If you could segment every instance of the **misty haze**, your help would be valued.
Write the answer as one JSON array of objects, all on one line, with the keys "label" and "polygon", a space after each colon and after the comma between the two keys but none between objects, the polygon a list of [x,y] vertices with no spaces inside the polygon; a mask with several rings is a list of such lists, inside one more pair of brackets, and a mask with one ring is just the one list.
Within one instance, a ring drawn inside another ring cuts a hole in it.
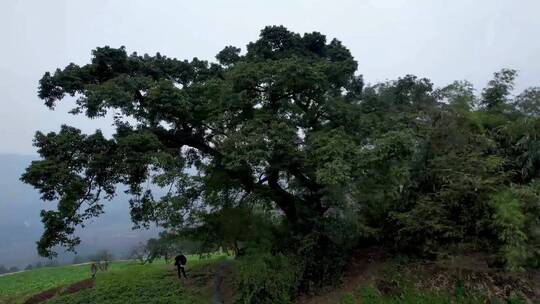
[{"label": "misty haze", "polygon": [[157,1],[121,0],[69,1],[5,0],[0,5],[0,243],[0,303],[537,303],[540,299],[540,13],[540,2],[535,0],[429,0]]}]

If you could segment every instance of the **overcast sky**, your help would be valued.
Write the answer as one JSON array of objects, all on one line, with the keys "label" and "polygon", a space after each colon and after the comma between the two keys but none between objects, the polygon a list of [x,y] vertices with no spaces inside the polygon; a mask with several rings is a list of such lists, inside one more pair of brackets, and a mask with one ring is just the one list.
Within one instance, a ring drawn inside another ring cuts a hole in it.
[{"label": "overcast sky", "polygon": [[359,64],[359,71],[370,83],[412,74],[429,78],[437,85],[443,85],[458,79],[469,79],[479,90],[490,78],[492,73],[504,67],[518,69],[520,73],[517,89],[540,84],[540,0],[336,0],[314,1],[284,0],[260,1],[251,0],[197,1],[123,1],[101,0],[83,1],[1,0],[0,8],[0,153],[35,154],[31,139],[36,130],[48,131],[57,130],[62,123],[68,123],[89,132],[97,128],[110,129],[110,121],[104,119],[91,121],[67,114],[72,105],[65,102],[54,111],[49,111],[36,96],[38,81],[45,71],[53,71],[70,63],[84,64],[90,61],[90,51],[97,46],[126,46],[129,53],[133,52],[153,54],[158,51],[170,57],[189,59],[193,57],[210,60],[227,44],[244,48],[247,43],[256,39],[261,29],[267,25],[284,25],[291,30],[302,33],[317,31],[342,41],[352,52]]}]

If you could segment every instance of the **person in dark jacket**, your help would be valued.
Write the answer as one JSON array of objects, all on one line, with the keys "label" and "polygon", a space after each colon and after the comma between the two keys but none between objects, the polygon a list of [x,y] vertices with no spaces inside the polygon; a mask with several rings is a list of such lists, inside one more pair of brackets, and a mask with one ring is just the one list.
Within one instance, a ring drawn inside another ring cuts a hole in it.
[{"label": "person in dark jacket", "polygon": [[187,259],[185,255],[181,254],[175,257],[175,264],[174,264],[177,268],[178,276],[180,279],[182,274],[183,276],[183,277],[187,279],[187,277],[185,271],[185,266],[187,263]]}]

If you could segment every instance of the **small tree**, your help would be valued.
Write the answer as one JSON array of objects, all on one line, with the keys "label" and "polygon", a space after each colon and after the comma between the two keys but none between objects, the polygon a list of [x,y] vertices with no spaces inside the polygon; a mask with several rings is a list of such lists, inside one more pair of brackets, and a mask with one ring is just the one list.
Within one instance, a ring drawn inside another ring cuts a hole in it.
[{"label": "small tree", "polygon": [[146,263],[147,259],[149,255],[149,252],[146,245],[141,242],[136,245],[132,247],[128,255],[130,259],[134,259],[139,261],[142,264]]},{"label": "small tree", "polygon": [[108,268],[110,264],[114,257],[113,256],[111,252],[107,250],[102,250],[98,252],[97,252],[91,259],[95,261],[97,263],[100,270],[104,271],[108,270]]},{"label": "small tree", "polygon": [[146,262],[152,263],[156,259],[162,258],[165,259],[165,262],[168,263],[173,259],[175,255],[182,251],[180,241],[180,239],[171,234],[166,233],[161,233],[159,238],[152,238],[148,240],[145,246],[147,253]]},{"label": "small tree", "polygon": [[46,267],[58,267],[60,265],[58,261],[56,260],[51,260],[47,261],[44,265]]}]

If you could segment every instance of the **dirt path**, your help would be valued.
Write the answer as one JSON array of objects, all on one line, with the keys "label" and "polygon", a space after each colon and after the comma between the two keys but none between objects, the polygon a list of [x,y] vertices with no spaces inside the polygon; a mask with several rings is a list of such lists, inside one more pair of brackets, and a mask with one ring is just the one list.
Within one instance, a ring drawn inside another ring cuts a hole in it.
[{"label": "dirt path", "polygon": [[[234,299],[233,276],[233,270],[229,262],[224,259],[213,264],[187,271],[187,280],[180,278],[179,282],[189,288],[199,290],[208,295],[209,297],[210,303],[227,304],[232,304]],[[171,268],[171,272],[174,269],[174,275],[176,278],[176,268]]]},{"label": "dirt path", "polygon": [[220,262],[217,268],[216,272],[214,276],[212,292],[212,304],[223,304],[223,302],[221,292],[221,286],[223,279],[224,266],[224,262]]},{"label": "dirt path", "polygon": [[382,271],[385,259],[385,253],[377,248],[370,248],[368,249],[364,249],[353,255],[354,257],[347,266],[344,274],[342,283],[338,287],[334,288],[329,291],[314,295],[302,295],[296,300],[296,304],[318,304],[337,303],[342,296],[346,293],[355,291],[360,286],[374,281]]},{"label": "dirt path", "polygon": [[233,302],[234,292],[232,288],[232,270],[228,262],[224,260],[219,262],[215,271],[213,282],[212,293],[212,304],[227,304]]}]

